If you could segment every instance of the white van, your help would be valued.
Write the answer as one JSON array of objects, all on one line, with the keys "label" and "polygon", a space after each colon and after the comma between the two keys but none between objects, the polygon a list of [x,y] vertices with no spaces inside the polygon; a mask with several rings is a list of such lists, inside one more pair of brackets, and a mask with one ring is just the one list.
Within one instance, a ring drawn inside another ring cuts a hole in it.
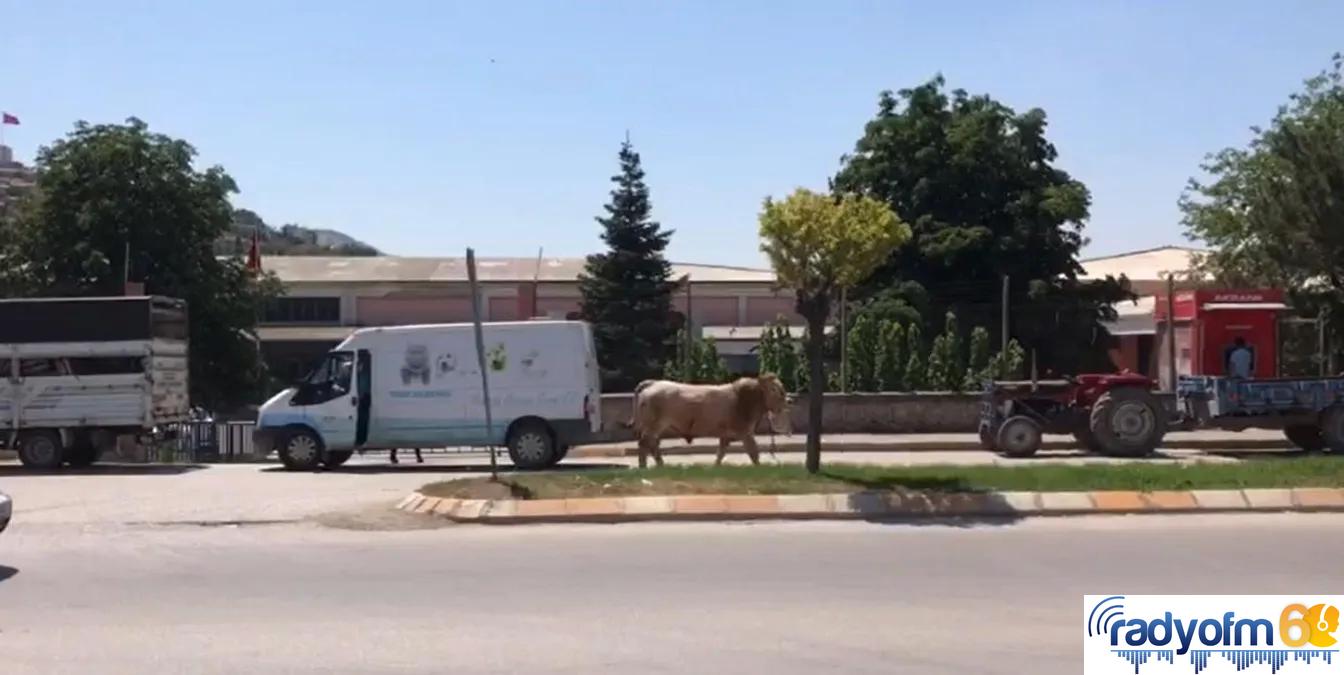
[{"label": "white van", "polygon": [[515,466],[528,469],[549,467],[562,460],[569,448],[600,430],[600,377],[590,326],[572,321],[532,321],[483,324],[494,428],[487,429],[473,325],[468,323],[359,329],[339,345],[299,385],[275,395],[260,408],[254,439],[259,452],[277,451],[286,468],[293,470],[340,466],[357,450],[505,446]]}]

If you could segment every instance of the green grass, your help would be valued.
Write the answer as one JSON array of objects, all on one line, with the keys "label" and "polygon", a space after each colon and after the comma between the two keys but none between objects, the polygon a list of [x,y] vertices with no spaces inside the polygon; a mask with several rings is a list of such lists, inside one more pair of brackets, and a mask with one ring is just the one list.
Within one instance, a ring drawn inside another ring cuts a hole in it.
[{"label": "green grass", "polygon": [[1147,463],[1017,466],[926,466],[904,467],[846,464],[829,464],[815,477],[796,465],[729,466],[691,465],[640,470],[628,469],[511,474],[494,485],[486,478],[460,479],[430,484],[421,489],[424,494],[441,497],[550,499],[572,497],[692,494],[784,494],[919,490],[947,492],[981,491],[1162,490],[1298,487],[1344,487],[1344,458],[1310,456],[1302,457],[1253,459],[1234,463],[1203,463],[1193,464]]}]

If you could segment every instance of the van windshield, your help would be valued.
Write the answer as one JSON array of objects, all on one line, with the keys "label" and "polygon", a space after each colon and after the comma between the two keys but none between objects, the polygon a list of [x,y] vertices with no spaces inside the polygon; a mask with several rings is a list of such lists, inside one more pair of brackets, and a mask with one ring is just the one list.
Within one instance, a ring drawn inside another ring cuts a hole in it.
[{"label": "van windshield", "polygon": [[313,387],[329,388],[330,390],[340,392],[349,391],[353,372],[354,356],[351,352],[334,352],[329,354],[309,375],[305,380],[306,384]]}]

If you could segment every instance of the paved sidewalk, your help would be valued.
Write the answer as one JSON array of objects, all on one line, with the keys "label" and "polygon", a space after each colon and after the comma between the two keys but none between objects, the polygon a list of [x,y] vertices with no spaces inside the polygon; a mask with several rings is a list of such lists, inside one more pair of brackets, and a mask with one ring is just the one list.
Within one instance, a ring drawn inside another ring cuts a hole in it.
[{"label": "paved sidewalk", "polygon": [[467,523],[490,524],[529,524],[571,522],[619,522],[683,520],[892,520],[942,518],[1015,518],[1031,516],[1235,512],[1344,512],[1344,488],[1296,488],[1284,489],[1212,490],[1139,492],[1133,491],[1041,492],[863,492],[846,494],[645,496],[538,500],[480,500],[428,497],[416,491],[396,505],[400,510]]},{"label": "paved sidewalk", "polygon": [[[832,434],[823,436],[824,451],[831,452],[950,451],[983,451],[977,434]],[[1285,449],[1293,447],[1280,431],[1251,429],[1241,432],[1210,430],[1168,433],[1161,448],[1228,451],[1245,450]],[[597,444],[573,448],[570,457],[599,458],[623,457],[637,454],[636,442]],[[661,448],[665,455],[713,453],[717,451],[717,439],[697,438],[689,446],[682,439],[671,438],[662,440]],[[806,438],[803,434],[774,436],[775,452],[802,452]],[[1072,436],[1048,435],[1043,438],[1042,450],[1078,449],[1079,445]],[[770,447],[771,436],[757,436],[757,441],[763,450]]]}]

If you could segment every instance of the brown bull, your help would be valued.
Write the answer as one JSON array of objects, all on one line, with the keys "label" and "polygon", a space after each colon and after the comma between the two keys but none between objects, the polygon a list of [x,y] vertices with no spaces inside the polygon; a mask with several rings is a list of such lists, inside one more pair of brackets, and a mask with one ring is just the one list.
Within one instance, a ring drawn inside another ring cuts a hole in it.
[{"label": "brown bull", "polygon": [[658,466],[664,463],[659,444],[664,435],[685,437],[688,443],[695,437],[717,437],[720,444],[715,464],[722,464],[729,443],[739,439],[752,462],[759,465],[759,452],[754,435],[761,418],[769,415],[773,423],[776,415],[787,412],[788,396],[779,379],[770,373],[757,378],[741,378],[729,384],[717,385],[693,385],[664,380],[645,380],[635,388],[632,425],[639,443],[639,464],[641,468],[647,466],[647,455],[652,453]]}]

